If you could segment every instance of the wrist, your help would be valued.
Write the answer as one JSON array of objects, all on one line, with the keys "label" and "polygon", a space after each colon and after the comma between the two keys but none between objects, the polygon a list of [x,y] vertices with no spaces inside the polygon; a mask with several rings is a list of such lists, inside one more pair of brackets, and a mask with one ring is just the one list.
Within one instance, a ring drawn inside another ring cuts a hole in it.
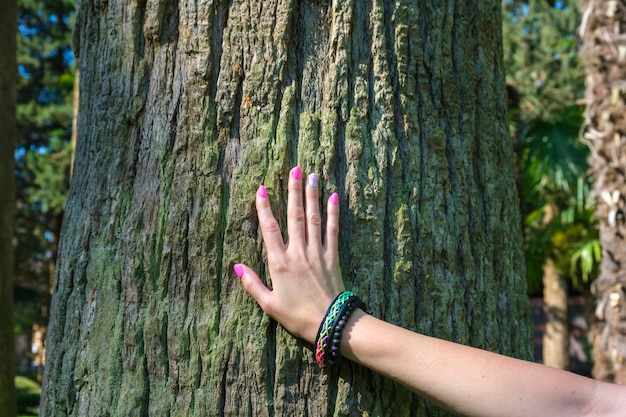
[{"label": "wrist", "polygon": [[363,321],[367,319],[370,315],[360,308],[356,309],[347,322],[342,335],[341,346],[341,354],[348,359],[360,363],[359,359],[355,354],[353,346],[356,332],[358,332],[358,328]]},{"label": "wrist", "polygon": [[347,291],[343,291],[331,303],[319,326],[314,345],[316,362],[322,367],[331,366],[341,361],[342,357],[340,349],[343,336],[343,331],[351,317],[356,311],[365,308],[365,304],[353,292]]}]

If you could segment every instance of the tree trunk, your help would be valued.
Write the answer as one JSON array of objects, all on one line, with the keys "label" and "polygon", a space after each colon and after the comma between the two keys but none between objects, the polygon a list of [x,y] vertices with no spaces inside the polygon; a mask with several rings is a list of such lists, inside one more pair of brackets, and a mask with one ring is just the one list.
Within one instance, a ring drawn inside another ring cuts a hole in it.
[{"label": "tree trunk", "polygon": [[266,184],[278,217],[285,219],[286,176],[293,165],[319,173],[325,198],[336,189],[342,205],[341,258],[346,284],[365,299],[374,315],[417,331],[530,360],[532,327],[526,290],[519,209],[513,173],[513,157],[507,126],[499,1],[447,1],[445,8],[430,2],[400,1],[317,1],[139,2],[112,0],[79,3],[75,39],[80,59],[80,105],[76,159],[64,221],[50,325],[41,415],[310,416],[435,416],[448,415],[392,381],[349,362],[327,372],[318,368],[311,353],[261,312],[232,273],[233,262],[245,262],[265,276],[265,260],[253,201],[258,184]]},{"label": "tree trunk", "polygon": [[17,0],[10,0],[2,3],[2,13],[0,13],[0,319],[0,412],[3,416],[12,417],[16,415],[16,395],[14,382],[15,370],[15,350],[13,320],[13,303],[14,245],[13,240],[15,205],[15,181],[14,176],[16,133],[16,93],[15,88],[17,80],[16,42],[17,28]]},{"label": "tree trunk", "polygon": [[626,162],[626,69],[626,50],[623,39],[626,28],[626,2],[614,0],[601,2],[581,1],[582,21],[579,34],[583,41],[581,54],[586,70],[586,110],[585,115],[586,133],[591,149],[590,163],[594,176],[594,191],[597,198],[596,216],[599,222],[599,238],[603,253],[599,277],[594,283],[597,304],[595,310],[597,322],[593,324],[592,332],[594,368],[593,373],[595,378],[626,385],[626,179],[624,169]]},{"label": "tree trunk", "polygon": [[[547,257],[543,265],[543,307],[546,318],[545,330],[543,336],[543,353],[542,358],[545,365],[561,369],[569,369],[569,337],[568,314],[568,302],[566,286],[552,258]],[[543,218],[543,224],[546,226],[552,222],[558,213],[558,207],[553,204],[547,204]]]},{"label": "tree trunk", "polygon": [[546,323],[543,338],[543,362],[545,365],[561,369],[569,369],[569,342],[568,319],[568,300],[565,285],[553,260],[548,257],[543,266],[543,284],[544,288],[543,293],[543,298],[544,310],[546,317]]}]

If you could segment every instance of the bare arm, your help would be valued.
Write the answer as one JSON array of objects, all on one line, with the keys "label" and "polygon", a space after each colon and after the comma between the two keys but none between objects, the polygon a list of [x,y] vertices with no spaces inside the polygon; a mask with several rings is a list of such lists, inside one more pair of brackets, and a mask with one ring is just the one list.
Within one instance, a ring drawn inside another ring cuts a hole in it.
[{"label": "bare arm", "polygon": [[[485,417],[490,416],[626,416],[626,387],[602,383],[552,368],[421,335],[384,322],[357,310],[351,317],[342,335],[341,352],[344,356],[393,379],[444,407],[467,416]],[[297,167],[290,172],[288,204],[288,246],[284,243],[278,224],[272,213],[265,188],[260,186],[256,196],[257,213],[268,255],[268,264],[272,280],[272,291],[264,285],[253,270],[238,263],[234,268],[245,288],[265,312],[282,324],[288,331],[309,342],[313,342],[328,305],[344,289],[338,258],[338,226],[339,210],[336,193],[328,200],[326,234],[322,239],[316,176],[309,176],[303,194],[302,171]]]},{"label": "bare arm", "polygon": [[[626,416],[626,387],[602,383],[561,370],[418,334],[387,323],[359,311],[352,318],[342,341],[341,349],[344,356],[391,378],[446,408],[467,416],[568,416]],[[376,342],[372,344],[371,335],[376,335]]]}]

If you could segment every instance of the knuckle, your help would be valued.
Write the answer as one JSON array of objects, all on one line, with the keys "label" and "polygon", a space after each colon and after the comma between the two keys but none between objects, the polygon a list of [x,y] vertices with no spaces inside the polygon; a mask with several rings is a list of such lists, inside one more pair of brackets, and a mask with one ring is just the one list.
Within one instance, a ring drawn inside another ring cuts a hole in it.
[{"label": "knuckle", "polygon": [[305,217],[305,213],[302,207],[296,207],[295,208],[291,208],[289,211],[289,216],[292,220],[299,221],[303,221]]},{"label": "knuckle", "polygon": [[251,293],[252,293],[254,284],[252,280],[247,278],[243,280],[243,286],[246,292]]},{"label": "knuckle", "polygon": [[310,214],[308,218],[309,218],[309,223],[315,226],[320,226],[322,222],[321,216],[319,214],[315,213],[314,214]]},{"label": "knuckle", "polygon": [[271,258],[268,254],[268,261],[270,268],[270,272],[276,273],[276,274],[288,272],[289,268],[287,263],[283,256],[271,256]]},{"label": "knuckle", "polygon": [[260,224],[261,228],[267,232],[274,233],[279,232],[280,228],[278,222],[273,218],[269,218],[261,221]]},{"label": "knuckle", "polygon": [[337,236],[339,233],[339,229],[338,225],[334,223],[331,223],[327,225],[327,231],[330,235]]}]

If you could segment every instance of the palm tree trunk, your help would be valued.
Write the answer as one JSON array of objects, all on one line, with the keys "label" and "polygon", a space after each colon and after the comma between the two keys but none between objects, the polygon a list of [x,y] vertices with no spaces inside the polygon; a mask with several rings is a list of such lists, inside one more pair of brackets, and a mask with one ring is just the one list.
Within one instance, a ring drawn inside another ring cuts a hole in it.
[{"label": "palm tree trunk", "polygon": [[592,328],[594,368],[593,372],[594,378],[626,384],[626,307],[626,176],[624,169],[626,162],[626,69],[626,50],[623,45],[623,37],[626,32],[626,1],[593,1],[583,0],[580,6],[582,17],[580,36],[583,40],[581,54],[586,70],[585,118],[586,130],[585,137],[589,142],[592,153],[590,162],[595,180],[594,191],[597,198],[596,216],[599,222],[599,237],[603,252],[600,275],[594,283],[596,298],[596,320]]}]

